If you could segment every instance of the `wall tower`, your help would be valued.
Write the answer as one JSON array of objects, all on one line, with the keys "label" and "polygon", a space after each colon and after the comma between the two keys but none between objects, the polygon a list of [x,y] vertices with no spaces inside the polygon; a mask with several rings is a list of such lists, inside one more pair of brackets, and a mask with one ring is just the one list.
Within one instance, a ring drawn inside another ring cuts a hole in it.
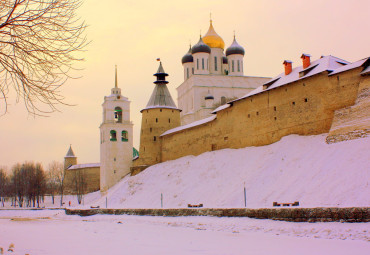
[{"label": "wall tower", "polygon": [[77,163],[77,158],[74,153],[71,147],[71,144],[69,148],[69,149],[65,157],[64,158],[64,170],[68,169],[70,166],[78,164]]},{"label": "wall tower", "polygon": [[101,192],[105,192],[114,185],[121,179],[130,172],[130,167],[132,166],[133,150],[133,125],[130,119],[130,102],[127,97],[121,96],[121,90],[118,86],[117,77],[117,67],[115,70],[115,86],[111,90],[111,95],[104,97],[103,110],[103,118],[102,123],[100,126],[100,160],[101,164],[100,171],[100,188]]},{"label": "wall tower", "polygon": [[155,87],[147,105],[141,112],[142,114],[142,119],[140,141],[140,148],[139,159],[135,161],[135,165],[152,165],[161,162],[161,144],[160,135],[170,129],[180,126],[180,109],[177,108],[173,100],[167,87],[168,82],[165,77],[169,75],[164,70],[161,61],[159,67],[154,76],[158,77],[154,83]]}]

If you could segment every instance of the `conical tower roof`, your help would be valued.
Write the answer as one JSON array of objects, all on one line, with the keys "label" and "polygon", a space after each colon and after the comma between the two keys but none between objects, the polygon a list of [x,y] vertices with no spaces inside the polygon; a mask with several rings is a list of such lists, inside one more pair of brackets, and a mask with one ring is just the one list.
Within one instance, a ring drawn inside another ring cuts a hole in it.
[{"label": "conical tower roof", "polygon": [[76,157],[71,147],[71,144],[69,148],[69,149],[65,157],[67,158],[68,157]]},{"label": "conical tower roof", "polygon": [[160,64],[156,74],[153,75],[157,77],[157,80],[154,82],[155,86],[146,108],[142,110],[157,108],[165,108],[178,109],[172,98],[167,86],[168,81],[165,80],[165,77],[169,75],[164,71],[161,61]]}]

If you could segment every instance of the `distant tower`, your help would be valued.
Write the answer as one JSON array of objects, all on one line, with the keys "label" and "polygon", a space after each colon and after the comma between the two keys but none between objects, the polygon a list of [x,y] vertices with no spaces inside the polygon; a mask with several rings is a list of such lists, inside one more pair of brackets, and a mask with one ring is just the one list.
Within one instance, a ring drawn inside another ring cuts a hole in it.
[{"label": "distant tower", "polygon": [[100,171],[100,188],[101,192],[105,192],[114,185],[121,179],[130,172],[130,167],[132,166],[133,152],[133,125],[130,119],[130,101],[125,97],[121,95],[121,90],[117,84],[117,67],[115,70],[115,87],[111,89],[111,95],[104,97],[103,110],[103,120],[100,126],[100,160],[101,164]]},{"label": "distant tower", "polygon": [[245,52],[243,47],[238,44],[236,40],[234,34],[234,39],[232,44],[226,49],[226,53],[229,70],[228,74],[232,76],[243,76],[244,72],[243,67],[243,60]]},{"label": "distant tower", "polygon": [[142,115],[142,119],[140,141],[140,152],[139,161],[135,165],[152,165],[161,162],[161,154],[160,135],[170,129],[180,126],[180,109],[177,108],[168,90],[167,85],[168,82],[165,77],[169,75],[164,70],[161,62],[156,74],[153,75],[157,77],[157,79],[154,83],[155,87],[146,108],[141,111]]},{"label": "distant tower", "polygon": [[69,148],[69,149],[65,157],[64,158],[64,170],[68,169],[70,166],[78,164],[77,163],[77,158],[74,153],[71,147],[71,144]]}]

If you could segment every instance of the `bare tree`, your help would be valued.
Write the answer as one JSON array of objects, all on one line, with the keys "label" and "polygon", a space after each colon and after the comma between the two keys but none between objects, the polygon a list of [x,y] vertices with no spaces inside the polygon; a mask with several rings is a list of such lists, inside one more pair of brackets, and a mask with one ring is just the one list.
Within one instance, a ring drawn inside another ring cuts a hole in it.
[{"label": "bare tree", "polygon": [[0,165],[0,202],[2,205],[3,208],[4,206],[5,197],[9,194],[7,194],[8,182],[8,178],[5,167],[1,167]]},{"label": "bare tree", "polygon": [[61,103],[65,104],[57,88],[65,83],[67,79],[71,78],[68,74],[71,69],[76,69],[71,65],[84,59],[77,57],[77,53],[83,50],[87,43],[85,35],[86,24],[78,18],[75,12],[81,5],[81,0],[0,0],[0,101],[5,104],[4,115],[7,111],[7,95],[10,89],[17,93],[17,101],[23,100],[26,108],[31,114],[42,115],[56,111],[56,106]]},{"label": "bare tree", "polygon": [[85,194],[87,186],[86,174],[85,174],[84,170],[82,170],[76,169],[78,170],[74,170],[73,181],[75,186],[75,190],[77,198],[78,204],[80,204],[82,203],[83,195]]},{"label": "bare tree", "polygon": [[[55,161],[54,161],[50,163],[48,168],[49,172],[49,180],[56,186],[57,190],[57,191],[61,197],[60,200],[60,206],[64,205],[63,204],[64,185],[65,173],[64,167],[62,163]],[[53,199],[53,205],[54,203],[54,197]]]}]

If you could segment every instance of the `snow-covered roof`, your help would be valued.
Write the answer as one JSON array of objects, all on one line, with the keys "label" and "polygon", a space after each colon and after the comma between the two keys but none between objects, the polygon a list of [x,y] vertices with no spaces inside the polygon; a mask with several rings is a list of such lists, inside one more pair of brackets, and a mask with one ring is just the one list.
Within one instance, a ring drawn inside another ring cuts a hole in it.
[{"label": "snow-covered roof", "polygon": [[218,116],[214,115],[213,116],[203,119],[193,122],[189,124],[177,127],[169,130],[160,135],[161,136],[163,136],[180,131],[191,128],[197,126],[213,121]]},{"label": "snow-covered roof", "polygon": [[226,104],[228,103],[225,104],[220,106],[210,113],[215,114],[218,112],[222,110],[230,107],[230,104]]},{"label": "snow-covered roof", "polygon": [[329,74],[330,75],[328,76],[333,75],[346,71],[362,66],[369,58],[365,58],[360,60],[349,64],[338,68],[333,71],[333,72]]},{"label": "snow-covered roof", "polygon": [[82,164],[72,165],[72,166],[67,169],[69,170],[74,170],[76,169],[87,168],[100,167],[100,163],[89,163],[87,164]]},{"label": "snow-covered roof", "polygon": [[[286,75],[284,72],[273,78],[267,82],[263,85],[250,92],[244,96],[233,101],[231,103],[251,96],[262,92],[268,90],[276,88],[296,81],[301,80],[326,71],[332,72],[332,71],[351,63],[341,59],[330,55],[328,56],[324,56],[319,59],[312,62],[307,68],[303,69],[303,66],[295,67],[290,74]],[[263,90],[263,86],[268,87]]]}]

